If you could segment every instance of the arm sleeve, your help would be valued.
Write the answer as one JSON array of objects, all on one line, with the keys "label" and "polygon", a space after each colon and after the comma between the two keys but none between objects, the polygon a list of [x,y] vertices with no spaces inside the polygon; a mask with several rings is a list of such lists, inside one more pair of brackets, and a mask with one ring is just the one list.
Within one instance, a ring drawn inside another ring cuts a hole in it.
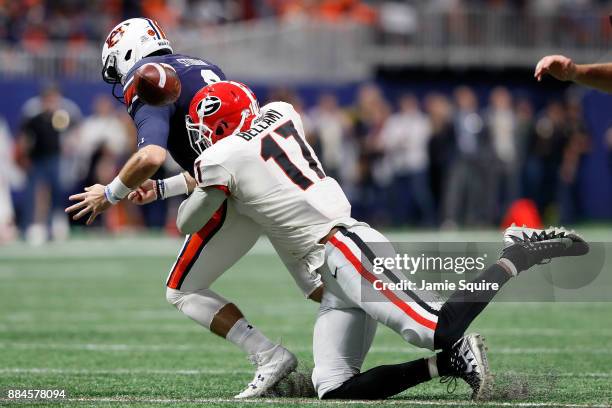
[{"label": "arm sleeve", "polygon": [[133,118],[137,129],[137,146],[139,149],[145,146],[151,145],[155,145],[166,148],[169,134],[170,124],[170,119],[174,111],[174,105],[170,105],[158,107],[147,105],[143,105],[135,113]]},{"label": "arm sleeve", "polygon": [[208,187],[213,187],[225,191],[226,194],[230,194],[232,179],[232,175],[225,167],[219,164],[200,161],[196,161],[195,170],[196,178],[198,182],[198,186],[203,188]]},{"label": "arm sleeve", "polygon": [[226,197],[224,192],[216,189],[196,187],[191,195],[185,200],[181,204],[178,211],[177,220],[177,227],[181,233],[190,234],[197,232],[206,224],[222,204]]}]

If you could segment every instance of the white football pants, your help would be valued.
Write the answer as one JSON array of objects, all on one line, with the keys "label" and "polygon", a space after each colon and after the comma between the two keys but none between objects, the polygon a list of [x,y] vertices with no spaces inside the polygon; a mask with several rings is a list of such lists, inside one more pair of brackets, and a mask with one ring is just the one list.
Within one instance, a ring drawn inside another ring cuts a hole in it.
[{"label": "white football pants", "polygon": [[249,218],[237,213],[231,200],[227,200],[199,232],[187,236],[167,279],[167,287],[166,296],[168,301],[189,317],[205,327],[210,329],[210,324],[215,314],[224,306],[230,302],[208,288],[225,272],[230,268],[251,249],[259,237],[262,229]]},{"label": "white football pants", "polygon": [[372,281],[392,282],[398,279],[396,274],[388,270],[381,274],[373,274],[373,257],[395,257],[395,251],[387,239],[377,231],[367,226],[355,226],[338,232],[326,243],[326,263],[318,270],[326,287],[314,330],[313,341],[314,367],[312,378],[319,397],[336,388],[359,372],[373,340],[378,322],[389,327],[413,345],[433,350],[434,335],[441,303],[432,293],[415,291],[385,291],[375,290]]}]

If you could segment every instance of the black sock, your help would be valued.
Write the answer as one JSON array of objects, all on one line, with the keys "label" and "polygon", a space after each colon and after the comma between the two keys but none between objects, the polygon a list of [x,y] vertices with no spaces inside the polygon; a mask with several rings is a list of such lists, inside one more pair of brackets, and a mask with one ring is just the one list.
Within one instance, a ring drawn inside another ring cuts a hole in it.
[{"label": "black sock", "polygon": [[518,273],[525,270],[528,269],[528,263],[526,251],[518,245],[513,245],[504,249],[502,253],[502,257],[507,259],[514,264],[514,265]]},{"label": "black sock", "polygon": [[442,377],[448,375],[452,373],[449,363],[450,361],[449,357],[449,353],[446,349],[436,354],[436,364],[439,376]]},{"label": "black sock", "polygon": [[478,276],[473,282],[479,282],[484,281],[488,283],[498,283],[498,289],[481,290],[472,292],[465,290],[458,290],[453,293],[440,309],[438,321],[434,337],[434,345],[435,349],[439,349],[446,350],[451,348],[453,344],[463,336],[468,327],[489,303],[511,276],[504,267],[495,263]]},{"label": "black sock", "polygon": [[375,367],[365,372],[358,374],[346,381],[339,387],[323,395],[322,399],[365,399],[369,400],[384,399],[397,394],[409,388],[431,379],[429,371],[427,359],[420,359],[414,361],[392,365],[387,365]]}]

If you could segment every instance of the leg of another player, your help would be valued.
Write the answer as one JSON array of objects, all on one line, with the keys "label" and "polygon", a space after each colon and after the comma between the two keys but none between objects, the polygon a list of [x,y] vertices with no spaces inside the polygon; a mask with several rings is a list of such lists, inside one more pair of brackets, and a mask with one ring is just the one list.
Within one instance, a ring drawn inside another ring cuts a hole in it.
[{"label": "leg of another player", "polygon": [[[452,376],[454,372],[471,386],[474,392],[473,398],[478,399],[486,396],[492,382],[488,373],[486,357],[481,337],[475,334],[464,336],[465,331],[471,323],[487,306],[505,283],[512,277],[548,259],[567,256],[579,256],[588,253],[588,244],[578,235],[560,228],[551,228],[544,230],[535,230],[524,227],[511,226],[504,234],[505,247],[499,260],[482,273],[475,281],[497,284],[487,286],[492,289],[475,292],[460,290],[453,293],[441,308],[434,337],[434,347],[444,350],[437,357],[437,367],[441,374],[448,373]],[[474,360],[482,360],[477,366],[484,368],[475,374],[469,370],[463,370],[464,367],[472,365]],[[471,361],[462,357],[471,352],[474,357]],[[465,361],[461,364],[457,364],[461,358]]]},{"label": "leg of another player", "polygon": [[[507,281],[521,271],[529,268],[533,263],[529,261],[526,249],[519,245],[514,245],[504,249],[501,258],[478,276],[473,282],[497,283],[497,286],[489,285],[489,290],[477,291],[461,290],[455,291],[442,306],[430,301],[431,296],[424,296],[416,291],[410,294],[409,310],[402,309],[403,294],[385,294],[375,291],[370,284],[362,285],[363,279],[380,279],[382,275],[372,278],[368,263],[372,264],[375,257],[388,257],[390,254],[376,253],[384,249],[382,243],[388,242],[384,236],[374,229],[361,226],[342,231],[331,239],[330,243],[334,248],[328,261],[337,264],[335,281],[341,286],[344,293],[369,314],[398,333],[410,343],[435,350],[449,350],[460,339],[471,322],[479,315]],[[384,300],[376,302],[363,302],[361,298],[366,298],[364,290],[368,291],[367,298]],[[371,242],[378,242],[373,250]],[[362,257],[368,261],[364,265]]]},{"label": "leg of another player", "polygon": [[493,299],[505,283],[522,271],[527,270],[539,261],[540,257],[549,258],[567,255],[562,252],[555,253],[554,246],[563,244],[556,243],[554,239],[549,239],[542,237],[540,242],[536,242],[525,245],[514,244],[505,248],[499,260],[480,274],[473,282],[484,282],[497,285],[487,285],[491,289],[478,291],[458,290],[452,294],[440,309],[436,331],[434,338],[435,349],[448,349],[460,338],[471,323],[485,308]]},{"label": "leg of another player", "polygon": [[[377,279],[366,265],[373,264],[377,255],[367,242],[377,242],[376,251],[380,251],[386,239],[372,228],[357,226],[334,235],[328,243],[326,268],[321,269],[327,290],[337,292],[337,296],[348,298],[350,303],[357,305],[375,319],[393,329],[413,344],[443,351],[430,359],[389,366],[378,367],[367,372],[355,375],[324,395],[330,398],[384,398],[437,375],[463,378],[473,389],[472,398],[479,399],[487,395],[492,383],[482,337],[476,334],[464,335],[466,329],[491,301],[505,283],[512,277],[545,259],[556,257],[578,255],[588,251],[588,246],[578,237],[567,237],[554,231],[535,231],[528,243],[507,245],[498,261],[483,272],[475,281],[489,283],[489,290],[472,292],[467,290],[455,291],[439,310],[439,303],[428,301],[417,293],[380,293],[369,284],[362,285],[362,279],[370,281]],[[568,249],[573,246],[569,239],[584,245],[573,252]],[[404,302],[404,294],[411,298],[410,304]],[[386,378],[381,383],[378,378]]]},{"label": "leg of another player", "polygon": [[585,255],[589,250],[588,244],[576,233],[560,227],[553,227],[543,230],[513,226],[505,230],[504,237],[505,247],[499,260],[476,278],[474,282],[496,283],[496,287],[488,290],[472,292],[464,290],[459,290],[452,294],[440,310],[434,341],[435,347],[441,349],[448,349],[460,338],[471,323],[484,309],[507,281],[521,272],[529,269],[533,266],[554,258]]},{"label": "leg of another player", "polygon": [[400,393],[409,388],[430,380],[434,377],[430,370],[429,359],[420,359],[409,362],[391,365],[384,365],[376,367],[352,377],[337,388],[324,394],[322,399],[366,399],[370,400],[379,399],[385,399]]},{"label": "leg of another player", "polygon": [[[326,267],[320,269],[327,291],[348,299],[348,303],[357,306],[370,316],[398,333],[407,341],[420,347],[435,349],[436,333],[446,334],[445,340],[458,333],[460,338],[470,321],[482,310],[470,309],[463,313],[463,323],[451,322],[450,330],[438,331],[441,302],[433,302],[431,294],[420,292],[394,293],[377,291],[371,284],[363,284],[363,279],[370,281],[377,279],[366,265],[373,265],[375,257],[384,255],[389,256],[385,237],[371,228],[358,226],[347,230],[342,230],[328,241]],[[480,398],[488,391],[491,381],[482,338],[475,333],[462,338],[460,342],[455,341],[443,347],[444,351],[429,359],[378,367],[361,374],[355,374],[326,394],[326,398],[385,398],[437,376],[463,378],[473,390],[473,398]],[[498,268],[490,268],[493,280]],[[371,247],[366,242],[379,242]],[[337,334],[331,338],[338,339]],[[392,279],[385,274],[385,278]]]},{"label": "leg of another player", "polygon": [[253,355],[270,350],[276,345],[247,321],[238,307],[210,289],[202,289],[197,291],[185,292],[169,288],[167,288],[167,300],[187,316],[212,332],[226,339],[236,345],[248,354]]},{"label": "leg of another player", "polygon": [[238,261],[256,242],[262,229],[250,219],[237,213],[233,206],[233,201],[227,200],[227,207],[222,207],[218,212],[221,216],[212,218],[200,232],[187,237],[167,280],[167,300],[183,313],[207,329],[236,345],[247,353],[250,360],[257,366],[254,377],[245,390],[235,397],[242,398],[259,396],[297,367],[297,360],[293,354],[279,344],[272,342],[260,331],[248,322],[236,305],[209,289],[216,279]]},{"label": "leg of another player", "polygon": [[[485,282],[496,285],[488,285],[490,289],[478,291],[458,290],[453,293],[443,305],[439,311],[438,320],[434,337],[434,345],[435,349],[439,349],[446,350],[451,348],[463,335],[472,322],[486,307],[492,300],[506,282],[508,282],[513,275],[512,270],[516,270],[515,264],[512,259],[502,258],[478,275],[474,282]],[[512,254],[509,254],[508,257],[513,258]]]},{"label": "leg of another player", "polygon": [[322,304],[315,325],[313,339],[313,350],[315,365],[313,372],[313,383],[321,399],[385,399],[419,384],[440,376],[458,376],[457,371],[443,362],[448,358],[444,352],[425,359],[420,359],[404,363],[378,366],[362,373],[360,369],[374,338],[377,322],[361,308],[351,306],[345,301],[337,297],[331,291],[325,291]]},{"label": "leg of another player", "polygon": [[211,332],[221,337],[226,338],[229,332],[235,325],[239,320],[245,317],[235,304],[229,303],[224,306],[216,313],[211,322],[210,327]]},{"label": "leg of another player", "polygon": [[313,350],[315,365],[313,372],[313,383],[321,399],[383,399],[397,394],[409,388],[426,381],[438,375],[434,358],[432,365],[429,359],[421,359],[405,363],[379,366],[362,373],[360,369],[373,340],[376,330],[377,322],[360,308],[349,307],[342,301],[329,292],[325,292],[324,297],[315,325],[313,339]]},{"label": "leg of another player", "polygon": [[[395,249],[384,236],[374,229],[363,226],[357,226],[346,230],[342,230],[331,238],[327,244],[327,265],[321,274],[327,290],[339,292],[376,320],[398,333],[406,341],[416,346],[434,350],[434,342],[433,338],[441,302],[432,302],[433,296],[429,293],[418,293],[412,290],[410,294],[376,290],[373,283],[377,280],[386,281],[390,279],[386,273],[375,275],[372,268],[376,258],[387,258],[395,256]],[[335,271],[331,275],[328,271]]]},{"label": "leg of another player", "polygon": [[244,391],[237,395],[236,398],[257,397],[263,393],[295,369],[297,365],[297,360],[293,354],[279,344],[274,343],[245,319],[242,313],[235,305],[209,289],[186,292],[167,288],[167,300],[187,316],[208,329],[239,347],[249,355],[249,359],[257,366],[255,376]]},{"label": "leg of another player", "polygon": [[250,355],[254,355],[265,352],[272,349],[276,344],[271,341],[260,331],[248,322],[237,306],[232,303],[228,303],[217,312],[211,322],[210,331],[225,338],[242,349]]}]

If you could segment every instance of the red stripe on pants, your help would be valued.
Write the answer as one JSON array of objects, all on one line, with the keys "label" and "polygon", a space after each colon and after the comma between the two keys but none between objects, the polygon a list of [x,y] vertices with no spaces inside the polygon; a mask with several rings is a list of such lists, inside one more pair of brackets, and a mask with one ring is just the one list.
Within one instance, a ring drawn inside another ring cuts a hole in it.
[{"label": "red stripe on pants", "polygon": [[[378,280],[375,275],[369,272],[351,251],[348,246],[334,236],[327,241],[341,251],[344,256],[353,266],[361,276],[373,284]],[[380,292],[395,305],[407,314],[412,319],[421,325],[435,331],[437,323],[426,318],[420,315],[405,302],[400,299],[392,292],[386,289],[381,289]]]},{"label": "red stripe on pants", "polygon": [[184,278],[191,268],[205,245],[220,228],[224,221],[226,209],[226,203],[224,203],[215,213],[203,228],[191,236],[184,251],[177,261],[168,280],[167,287],[174,289],[178,289]]}]

